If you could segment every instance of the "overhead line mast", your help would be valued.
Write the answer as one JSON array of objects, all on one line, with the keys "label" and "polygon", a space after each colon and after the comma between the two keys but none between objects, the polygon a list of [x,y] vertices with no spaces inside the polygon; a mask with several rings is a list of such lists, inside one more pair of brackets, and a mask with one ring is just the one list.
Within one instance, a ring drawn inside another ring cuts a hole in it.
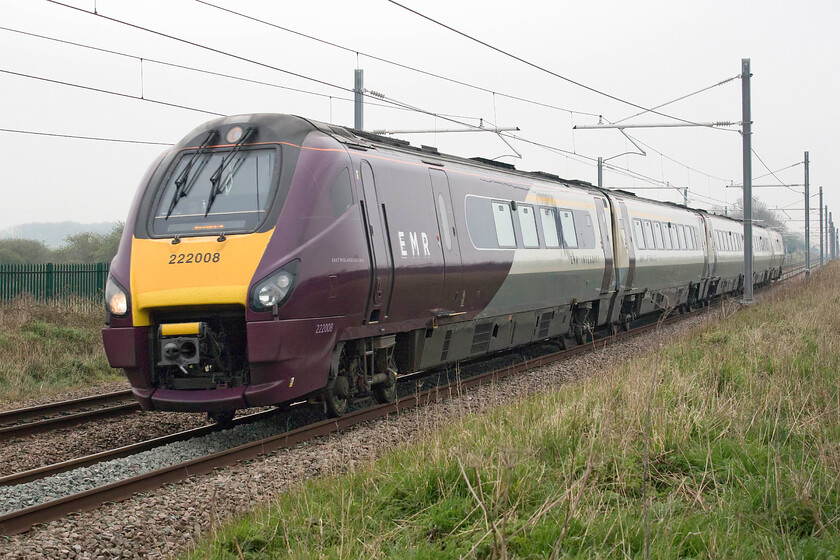
[{"label": "overhead line mast", "polygon": [[749,304],[753,303],[753,247],[752,224],[752,173],[751,120],[750,59],[745,57],[742,61],[742,136],[743,158],[743,198],[744,258],[744,295],[741,303]]}]

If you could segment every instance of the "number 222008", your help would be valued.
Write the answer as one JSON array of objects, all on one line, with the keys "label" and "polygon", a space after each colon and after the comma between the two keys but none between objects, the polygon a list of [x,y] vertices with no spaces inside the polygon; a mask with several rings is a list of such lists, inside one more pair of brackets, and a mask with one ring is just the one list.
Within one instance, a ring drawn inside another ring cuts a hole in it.
[{"label": "number 222008", "polygon": [[204,262],[205,263],[218,263],[220,259],[220,253],[217,252],[213,253],[190,253],[174,254],[170,255],[168,264],[195,264]]},{"label": "number 222008", "polygon": [[315,330],[315,334],[329,333],[333,331],[334,325],[333,323],[326,323],[322,324],[317,324]]}]

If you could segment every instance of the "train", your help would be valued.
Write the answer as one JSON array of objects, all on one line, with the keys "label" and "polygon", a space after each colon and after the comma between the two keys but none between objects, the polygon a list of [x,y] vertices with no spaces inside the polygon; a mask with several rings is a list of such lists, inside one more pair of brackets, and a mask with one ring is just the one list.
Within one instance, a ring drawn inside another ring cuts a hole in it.
[{"label": "train", "polygon": [[743,225],[737,220],[541,172],[523,171],[495,160],[450,156],[430,147],[291,115],[253,114],[218,118],[198,127],[153,162],[136,192],[106,287],[106,324],[101,333],[110,366],[123,369],[143,410],[206,412],[218,422],[228,422],[236,410],[311,400],[332,416],[341,416],[355,399],[371,396],[380,403],[395,399],[399,377],[544,340],[585,343],[600,329],[615,331],[650,313],[703,306],[715,297],[739,294],[747,281],[759,286],[780,278],[786,248],[779,232],[753,226],[754,276],[745,280]]}]

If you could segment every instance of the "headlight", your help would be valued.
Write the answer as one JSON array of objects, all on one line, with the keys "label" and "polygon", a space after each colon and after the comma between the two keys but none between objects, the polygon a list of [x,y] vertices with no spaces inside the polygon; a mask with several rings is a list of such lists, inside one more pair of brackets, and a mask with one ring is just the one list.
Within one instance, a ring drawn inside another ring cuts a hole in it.
[{"label": "headlight", "polygon": [[279,305],[287,299],[293,287],[297,266],[300,261],[296,260],[285,265],[280,269],[274,273],[266,277],[254,285],[251,292],[251,304],[253,309],[259,311],[271,310],[274,306]]},{"label": "headlight", "polygon": [[128,310],[128,299],[127,292],[110,274],[106,283],[105,296],[106,309],[113,315],[118,316],[124,316]]}]

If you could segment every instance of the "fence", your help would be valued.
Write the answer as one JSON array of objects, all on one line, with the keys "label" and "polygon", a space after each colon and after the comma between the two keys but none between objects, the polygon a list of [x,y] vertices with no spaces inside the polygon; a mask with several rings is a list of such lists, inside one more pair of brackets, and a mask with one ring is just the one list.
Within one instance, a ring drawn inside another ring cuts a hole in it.
[{"label": "fence", "polygon": [[99,303],[103,301],[109,267],[109,263],[67,264],[45,263],[47,264],[0,265],[0,302],[11,300],[22,295],[28,294],[40,301],[52,301],[68,298],[84,299]]}]

